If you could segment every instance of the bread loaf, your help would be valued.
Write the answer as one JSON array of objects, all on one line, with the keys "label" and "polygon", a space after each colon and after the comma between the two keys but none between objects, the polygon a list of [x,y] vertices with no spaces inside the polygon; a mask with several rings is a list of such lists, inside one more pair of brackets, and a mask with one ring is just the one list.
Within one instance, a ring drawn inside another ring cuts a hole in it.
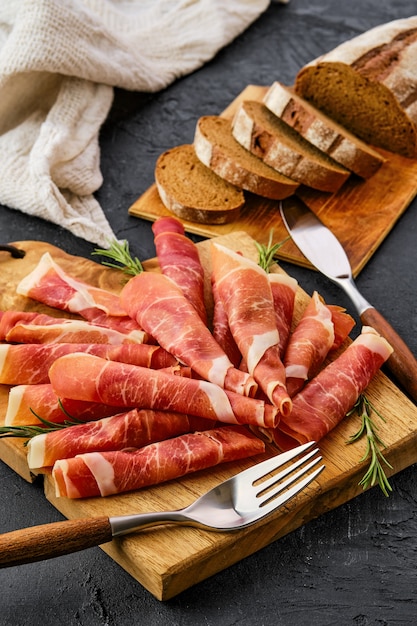
[{"label": "bread loaf", "polygon": [[218,176],[198,159],[192,145],[184,144],[173,148],[165,152],[158,158],[155,168],[155,181],[161,199],[165,207],[180,218],[189,221],[208,224],[222,224],[232,221],[238,217],[240,209],[244,204],[245,200],[243,192]]},{"label": "bread loaf", "polygon": [[342,125],[366,142],[413,159],[417,153],[417,17],[410,17],[381,25],[345,42],[330,52],[313,61],[300,70],[295,80],[295,91]]},{"label": "bread loaf", "polygon": [[219,176],[236,186],[258,195],[272,199],[283,199],[291,195],[298,188],[298,183],[281,174],[267,165],[260,159],[247,150],[233,137],[230,120],[217,116],[204,116],[198,120],[194,140],[194,149],[199,159]]},{"label": "bread loaf", "polygon": [[264,102],[268,109],[299,133],[309,142],[330,156],[336,161],[362,178],[367,179],[376,173],[385,160],[383,156],[371,147],[328,117],[301,97],[294,93],[294,90],[275,81],[265,95]]},{"label": "bread loaf", "polygon": [[255,101],[245,101],[240,105],[232,122],[233,135],[242,146],[250,151],[276,170],[300,183],[318,190],[332,192],[337,191],[349,176],[350,172],[304,139],[295,131],[276,116],[262,103]]}]

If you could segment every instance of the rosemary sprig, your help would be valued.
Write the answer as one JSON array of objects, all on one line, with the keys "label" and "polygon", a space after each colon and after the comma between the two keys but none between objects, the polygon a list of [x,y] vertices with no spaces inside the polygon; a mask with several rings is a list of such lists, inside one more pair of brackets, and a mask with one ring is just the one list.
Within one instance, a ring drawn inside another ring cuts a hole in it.
[{"label": "rosemary sprig", "polygon": [[[70,418],[60,423],[51,422],[38,415],[31,409],[32,412],[43,425],[41,426],[36,425],[18,426],[4,426],[0,427],[0,438],[9,437],[15,437],[28,439],[28,440],[37,435],[64,429],[68,427],[85,423],[85,422],[76,418],[72,417],[65,411],[60,403],[62,411]],[[26,446],[28,442],[27,440],[24,444]]]},{"label": "rosemary sprig", "polygon": [[350,415],[356,411],[359,415],[361,419],[361,424],[359,430],[350,437],[347,443],[352,443],[366,436],[366,449],[364,454],[360,461],[364,461],[368,458],[370,459],[368,469],[359,483],[364,489],[378,484],[386,497],[392,489],[384,470],[384,464],[393,470],[391,465],[381,452],[381,448],[385,448],[385,445],[378,434],[378,428],[371,416],[372,411],[385,422],[384,418],[365,395],[361,394],[351,411],[347,414]]},{"label": "rosemary sprig", "polygon": [[113,260],[111,261],[102,261],[102,264],[115,269],[121,270],[126,274],[130,276],[134,276],[144,272],[143,267],[140,261],[137,257],[132,257],[129,248],[129,244],[127,240],[121,242],[114,240],[110,242],[110,249],[95,249],[92,253],[92,255],[100,255]]},{"label": "rosemary sprig", "polygon": [[273,237],[273,230],[271,229],[267,245],[256,242],[255,243],[257,249],[259,254],[258,265],[268,273],[270,268],[274,262],[274,258],[276,254],[279,249],[284,243],[290,239],[290,237],[285,238],[283,241],[274,244],[272,243]]}]

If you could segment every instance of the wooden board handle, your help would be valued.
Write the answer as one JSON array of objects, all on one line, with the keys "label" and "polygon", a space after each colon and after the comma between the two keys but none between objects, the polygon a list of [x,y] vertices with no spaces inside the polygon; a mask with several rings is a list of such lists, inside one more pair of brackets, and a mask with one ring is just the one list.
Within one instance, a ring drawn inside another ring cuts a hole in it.
[{"label": "wooden board handle", "polygon": [[68,554],[102,544],[112,540],[112,531],[109,518],[105,517],[71,520],[41,525],[18,530],[0,535],[0,567],[6,567],[43,560]]},{"label": "wooden board handle", "polygon": [[360,317],[363,324],[373,327],[382,336],[390,343],[394,351],[387,361],[387,366],[404,389],[416,403],[417,401],[417,361],[413,354],[398,334],[381,314],[375,308],[371,307],[363,312]]}]

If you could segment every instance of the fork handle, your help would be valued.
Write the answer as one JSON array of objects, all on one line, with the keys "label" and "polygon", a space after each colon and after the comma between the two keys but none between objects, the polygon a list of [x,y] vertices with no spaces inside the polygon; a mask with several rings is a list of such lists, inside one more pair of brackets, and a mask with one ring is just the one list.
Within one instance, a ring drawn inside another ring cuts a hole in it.
[{"label": "fork handle", "polygon": [[415,402],[417,402],[417,361],[413,354],[398,334],[384,317],[374,307],[370,307],[361,313],[360,318],[363,324],[371,326],[381,334],[391,345],[394,351],[387,361],[387,366],[398,381]]},{"label": "fork handle", "polygon": [[111,541],[113,536],[110,521],[106,515],[101,517],[71,520],[35,526],[13,531],[0,535],[0,568],[23,564],[52,558],[79,551]]}]

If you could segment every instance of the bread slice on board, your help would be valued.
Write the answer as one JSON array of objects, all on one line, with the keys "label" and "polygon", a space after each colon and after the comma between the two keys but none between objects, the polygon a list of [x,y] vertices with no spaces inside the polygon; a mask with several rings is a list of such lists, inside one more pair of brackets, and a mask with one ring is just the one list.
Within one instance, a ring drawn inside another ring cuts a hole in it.
[{"label": "bread slice on board", "polygon": [[233,137],[231,123],[229,119],[216,116],[204,116],[199,119],[196,126],[194,141],[194,149],[198,158],[208,167],[214,171],[217,175],[238,187],[258,195],[272,199],[283,199],[293,194],[299,184],[268,166],[259,158],[247,150]]},{"label": "bread slice on board", "polygon": [[218,176],[198,159],[191,144],[183,144],[167,151],[160,155],[155,166],[155,181],[161,199],[165,207],[180,218],[189,221],[208,224],[223,224],[232,221],[238,217],[241,208],[245,202],[244,194],[241,190]]},{"label": "bread slice on board", "polygon": [[349,177],[350,172],[327,155],[316,148],[270,111],[263,103],[256,101],[244,101],[237,110],[232,123],[233,135],[242,146],[260,158],[268,165],[285,175],[305,185],[321,191],[336,192]]},{"label": "bread slice on board", "polygon": [[296,92],[366,142],[406,157],[416,158],[417,151],[417,15],[383,24],[341,44],[333,50],[303,67],[297,75],[294,87]]},{"label": "bread slice on board", "polygon": [[345,129],[295,93],[293,89],[276,81],[271,86],[265,96],[263,101],[269,110],[294,129],[309,142],[330,156],[336,161],[354,173],[362,178],[367,179],[374,175],[385,161],[384,157],[370,146]]}]

